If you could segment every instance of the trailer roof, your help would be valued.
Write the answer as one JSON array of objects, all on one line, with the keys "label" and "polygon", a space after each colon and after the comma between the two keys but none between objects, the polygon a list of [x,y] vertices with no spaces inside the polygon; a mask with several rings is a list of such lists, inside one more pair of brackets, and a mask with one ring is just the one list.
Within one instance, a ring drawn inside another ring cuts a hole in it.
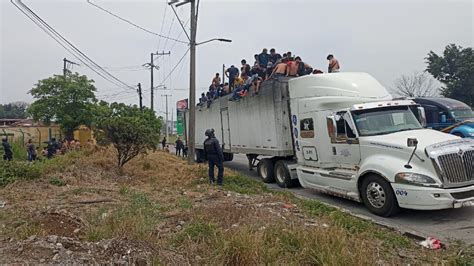
[{"label": "trailer roof", "polygon": [[289,80],[289,86],[291,98],[311,97],[334,96],[354,97],[391,100],[392,98],[388,91],[373,77],[367,73],[359,72],[343,72],[339,73],[332,73],[311,75],[295,78]]}]

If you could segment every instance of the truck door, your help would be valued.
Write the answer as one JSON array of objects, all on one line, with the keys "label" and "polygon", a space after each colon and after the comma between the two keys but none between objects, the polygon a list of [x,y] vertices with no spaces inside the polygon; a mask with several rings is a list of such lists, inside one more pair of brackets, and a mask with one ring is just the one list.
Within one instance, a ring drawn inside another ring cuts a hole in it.
[{"label": "truck door", "polygon": [[221,114],[222,136],[222,140],[221,142],[224,150],[230,150],[231,146],[230,137],[229,118],[228,113],[228,109],[226,108],[221,110]]},{"label": "truck door", "polygon": [[353,121],[349,111],[345,111],[341,112],[338,112],[328,118],[328,128],[331,144],[331,152],[335,163],[341,168],[351,169],[355,171],[360,162],[360,150],[359,141],[357,137],[355,127],[352,121]]}]

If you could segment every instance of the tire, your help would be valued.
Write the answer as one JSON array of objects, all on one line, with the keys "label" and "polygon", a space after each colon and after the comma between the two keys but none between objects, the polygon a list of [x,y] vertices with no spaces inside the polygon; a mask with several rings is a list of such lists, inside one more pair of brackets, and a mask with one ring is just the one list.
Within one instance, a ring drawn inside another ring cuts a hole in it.
[{"label": "tire", "polygon": [[463,134],[459,132],[454,132],[456,133],[452,133],[453,135],[458,136],[462,138],[464,138],[464,135]]},{"label": "tire", "polygon": [[224,161],[232,161],[234,156],[233,153],[223,153],[224,157]]},{"label": "tire", "polygon": [[377,175],[372,174],[366,177],[363,181],[361,185],[360,192],[364,203],[367,208],[373,213],[380,216],[387,217],[392,216],[399,212],[400,208],[398,202],[391,186],[385,179]]},{"label": "tire", "polygon": [[271,159],[265,158],[261,160],[260,161],[257,166],[257,171],[259,175],[262,179],[264,183],[273,183],[275,180],[274,171],[274,167],[273,162]]},{"label": "tire", "polygon": [[203,163],[205,160],[204,155],[204,151],[201,149],[196,149],[195,152],[195,161],[198,163]]},{"label": "tire", "polygon": [[287,164],[284,160],[278,160],[275,164],[274,170],[275,176],[275,180],[278,185],[279,186],[283,188],[291,188],[296,186],[297,182],[297,180],[292,180],[288,169]]}]

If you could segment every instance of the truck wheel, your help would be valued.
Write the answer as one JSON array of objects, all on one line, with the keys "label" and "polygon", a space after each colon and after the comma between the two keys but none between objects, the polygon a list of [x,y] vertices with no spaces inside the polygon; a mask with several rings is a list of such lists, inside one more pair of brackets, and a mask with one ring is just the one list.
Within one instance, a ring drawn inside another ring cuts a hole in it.
[{"label": "truck wheel", "polygon": [[464,138],[464,135],[463,134],[459,132],[455,132],[454,134],[453,132],[453,135],[458,136],[462,138]]},{"label": "truck wheel", "polygon": [[233,153],[223,153],[224,157],[224,161],[232,161],[233,159]]},{"label": "truck wheel", "polygon": [[296,180],[292,180],[286,162],[282,160],[280,160],[276,162],[274,170],[276,183],[281,187],[284,188],[290,188],[295,186],[296,184]]},{"label": "truck wheel", "polygon": [[269,158],[265,158],[261,160],[260,161],[257,166],[257,170],[259,175],[265,183],[271,183],[275,181],[274,170],[273,164],[272,160],[268,159]]},{"label": "truck wheel", "polygon": [[377,175],[368,175],[363,181],[361,187],[361,195],[364,203],[369,210],[373,213],[380,216],[387,217],[394,215],[399,212],[400,209],[395,195],[391,186],[386,180],[381,177]]},{"label": "truck wheel", "polygon": [[200,149],[195,149],[195,161],[198,163],[203,163],[205,160],[204,155],[204,151]]}]

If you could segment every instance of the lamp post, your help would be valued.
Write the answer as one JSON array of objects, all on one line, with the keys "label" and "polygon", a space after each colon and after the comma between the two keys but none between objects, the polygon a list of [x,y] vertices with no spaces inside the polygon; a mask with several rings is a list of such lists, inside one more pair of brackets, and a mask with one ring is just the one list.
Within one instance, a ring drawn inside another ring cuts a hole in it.
[{"label": "lamp post", "polygon": [[[188,139],[188,161],[190,164],[194,164],[195,150],[195,138],[196,132],[195,132],[196,96],[196,79],[195,75],[196,71],[196,46],[204,44],[212,41],[233,42],[228,39],[218,38],[214,38],[200,43],[196,43],[196,36],[197,20],[195,0],[186,0],[182,1],[178,0],[172,0],[167,3],[172,7],[172,8],[176,16],[187,36],[189,40],[190,50],[190,77],[189,106]],[[188,3],[192,4],[191,5],[191,13],[190,20],[191,26],[190,35],[188,35],[177,14],[173,6],[174,5],[177,7]]]}]

